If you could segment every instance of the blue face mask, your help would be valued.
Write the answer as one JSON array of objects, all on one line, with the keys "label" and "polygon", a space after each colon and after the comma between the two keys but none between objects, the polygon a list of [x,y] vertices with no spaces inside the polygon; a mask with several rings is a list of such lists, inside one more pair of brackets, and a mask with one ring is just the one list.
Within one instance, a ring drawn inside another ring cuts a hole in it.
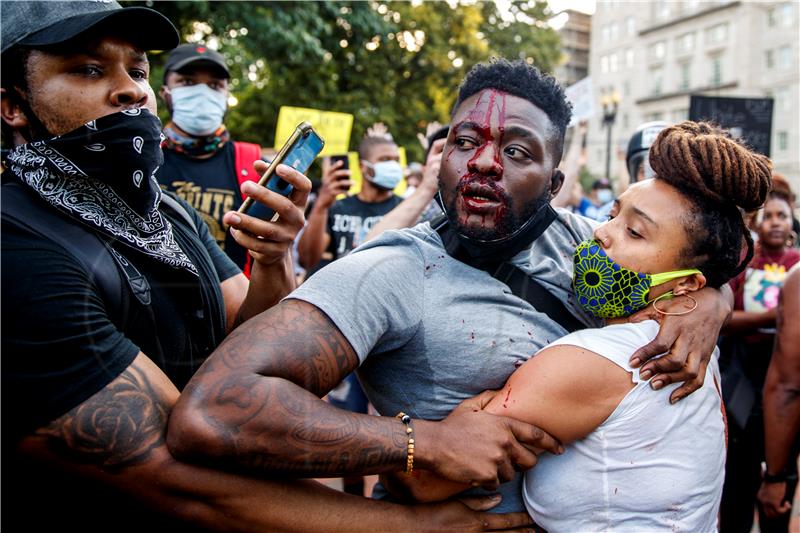
[{"label": "blue face mask", "polygon": [[391,160],[389,161],[384,161],[373,164],[367,161],[363,161],[365,165],[373,169],[374,175],[372,178],[368,178],[371,183],[383,189],[392,190],[399,184],[403,176],[403,171],[401,166],[398,161]]},{"label": "blue face mask", "polygon": [[606,204],[613,200],[613,192],[609,189],[601,189],[597,191],[597,197],[598,201],[602,204]]},{"label": "blue face mask", "polygon": [[[627,316],[644,307],[650,302],[649,296],[650,288],[674,279],[693,274],[702,274],[698,269],[691,269],[652,274],[640,273],[623,267],[610,258],[595,240],[591,239],[578,244],[574,254],[573,290],[579,304],[583,309],[600,318],[611,318]],[[658,298],[670,298],[672,290]]]},{"label": "blue face mask", "polygon": [[191,86],[173,88],[169,90],[172,102],[172,120],[180,129],[191,135],[198,136],[212,135],[221,125],[227,106],[227,94],[211,89],[207,84],[199,83]]}]

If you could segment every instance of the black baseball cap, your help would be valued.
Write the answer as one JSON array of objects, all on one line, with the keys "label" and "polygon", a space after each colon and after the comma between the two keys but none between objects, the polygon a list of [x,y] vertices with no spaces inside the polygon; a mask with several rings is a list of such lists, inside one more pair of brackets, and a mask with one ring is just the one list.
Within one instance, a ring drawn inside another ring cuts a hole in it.
[{"label": "black baseball cap", "polygon": [[168,72],[178,71],[190,65],[203,63],[219,72],[223,78],[230,78],[230,73],[223,57],[220,53],[204,45],[194,44],[183,44],[172,50],[167,58],[165,68],[165,77]]},{"label": "black baseball cap", "polygon": [[75,38],[92,29],[105,29],[112,35],[126,38],[144,50],[165,50],[175,48],[180,40],[177,30],[169,20],[157,11],[143,7],[122,8],[116,1],[106,0],[34,1],[18,1],[2,0],[0,4],[0,18],[2,30],[2,53],[15,45],[37,48],[60,44]]},{"label": "black baseball cap", "polygon": [[626,164],[630,178],[632,183],[636,181],[639,168],[644,163],[646,171],[645,177],[648,177],[648,159],[649,149],[660,132],[669,126],[668,122],[660,121],[647,122],[639,126],[632,136],[629,142],[626,155]]}]

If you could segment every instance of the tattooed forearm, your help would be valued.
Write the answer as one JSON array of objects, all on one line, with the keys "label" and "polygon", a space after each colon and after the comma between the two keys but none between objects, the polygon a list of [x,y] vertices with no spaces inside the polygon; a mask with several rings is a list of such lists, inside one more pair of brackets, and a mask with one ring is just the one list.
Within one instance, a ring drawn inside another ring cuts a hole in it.
[{"label": "tattooed forearm", "polygon": [[112,382],[99,392],[47,426],[37,431],[36,435],[45,439],[48,446],[53,452],[64,455],[78,462],[97,465],[112,473],[146,460],[153,449],[163,444],[169,404],[151,384],[145,372],[134,363]]},{"label": "tattooed forearm", "polygon": [[[357,367],[358,359],[352,347],[324,313],[307,303],[290,300],[244,323],[218,348],[186,387],[170,423],[170,447],[175,443],[179,450],[172,450],[186,457],[213,456],[226,463],[277,473],[290,473],[306,475],[336,475],[358,472],[367,473],[388,471],[405,467],[407,440],[402,423],[391,418],[360,415],[337,409],[319,399]],[[184,438],[198,439],[187,447]]]},{"label": "tattooed forearm", "polygon": [[358,364],[357,356],[350,345],[325,314],[315,307],[304,302],[291,300],[256,317],[234,330],[197,373],[206,384],[212,376],[224,377],[231,372],[247,368],[257,374],[268,376],[278,376],[291,381],[319,396],[326,393],[341,381],[341,376],[349,374]]}]

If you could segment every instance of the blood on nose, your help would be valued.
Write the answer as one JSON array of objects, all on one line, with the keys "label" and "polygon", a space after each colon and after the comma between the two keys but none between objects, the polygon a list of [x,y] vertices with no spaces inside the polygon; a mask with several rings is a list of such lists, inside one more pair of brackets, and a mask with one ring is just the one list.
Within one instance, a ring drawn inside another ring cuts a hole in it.
[{"label": "blood on nose", "polygon": [[493,142],[486,142],[477,149],[475,154],[468,163],[468,168],[473,172],[486,175],[501,176],[503,172],[503,167],[499,157],[499,151]]}]

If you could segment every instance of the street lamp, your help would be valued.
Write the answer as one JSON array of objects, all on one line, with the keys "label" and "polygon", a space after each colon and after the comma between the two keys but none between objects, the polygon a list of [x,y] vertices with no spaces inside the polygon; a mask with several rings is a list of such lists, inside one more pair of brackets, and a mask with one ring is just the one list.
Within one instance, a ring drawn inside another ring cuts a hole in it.
[{"label": "street lamp", "polygon": [[607,128],[607,134],[606,167],[605,178],[610,182],[610,166],[611,156],[612,134],[612,128],[615,121],[620,99],[619,93],[614,91],[609,94],[605,94],[601,100],[603,112],[603,126]]}]

